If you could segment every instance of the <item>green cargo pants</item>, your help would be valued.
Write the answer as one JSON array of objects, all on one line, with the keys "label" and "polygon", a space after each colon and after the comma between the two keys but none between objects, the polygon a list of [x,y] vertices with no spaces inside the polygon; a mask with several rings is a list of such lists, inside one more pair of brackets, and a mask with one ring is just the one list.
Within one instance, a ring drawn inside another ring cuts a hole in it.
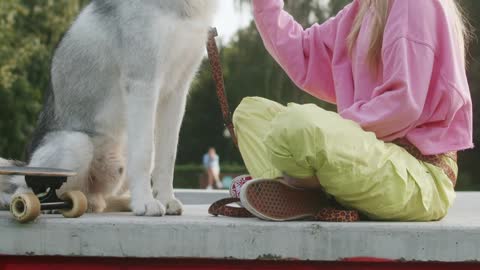
[{"label": "green cargo pants", "polygon": [[[338,114],[326,111],[313,104],[304,105],[292,104],[285,106],[263,98],[251,97],[244,99],[235,112],[233,119],[242,156],[249,172],[255,178],[277,178],[285,174],[298,179],[317,177],[324,190],[344,206],[356,209],[373,219],[380,220],[413,221],[431,221],[443,218],[454,201],[455,195],[453,184],[441,168],[418,160],[401,147],[391,143],[386,143],[377,139],[374,133],[366,132],[355,122],[341,118]],[[456,162],[450,158],[447,163],[458,173]]]}]

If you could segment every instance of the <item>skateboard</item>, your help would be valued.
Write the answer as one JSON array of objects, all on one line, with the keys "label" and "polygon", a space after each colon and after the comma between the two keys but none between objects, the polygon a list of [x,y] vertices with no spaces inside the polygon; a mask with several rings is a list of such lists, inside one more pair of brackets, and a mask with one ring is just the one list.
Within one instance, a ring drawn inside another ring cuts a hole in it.
[{"label": "skateboard", "polygon": [[70,191],[65,193],[58,197],[56,191],[66,182],[68,177],[75,176],[75,172],[66,170],[47,168],[19,167],[0,167],[0,175],[20,175],[25,176],[27,186],[32,189],[33,193],[28,193],[18,194],[13,197],[10,206],[10,211],[13,216],[18,222],[23,223],[29,222],[34,220],[40,215],[41,211],[55,210],[59,210],[65,218],[76,218],[81,216],[87,211],[87,200],[84,194],[79,191]]}]

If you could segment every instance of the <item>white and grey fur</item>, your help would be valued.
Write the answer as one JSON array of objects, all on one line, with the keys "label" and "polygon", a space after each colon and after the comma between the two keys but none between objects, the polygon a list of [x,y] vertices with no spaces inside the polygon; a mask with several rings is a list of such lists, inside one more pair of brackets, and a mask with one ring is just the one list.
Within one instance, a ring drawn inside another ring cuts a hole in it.
[{"label": "white and grey fur", "polygon": [[[182,214],[182,205],[173,194],[173,174],[179,132],[184,113],[188,89],[204,54],[208,29],[212,21],[217,0],[93,0],[83,11],[61,41],[54,55],[51,72],[52,90],[46,93],[45,104],[39,118],[38,125],[28,149],[28,166],[69,169],[77,172],[78,176],[69,178],[60,193],[70,190],[81,190],[87,195],[90,212],[101,212],[111,206],[107,204],[129,191],[131,195],[131,209],[136,215],[159,216],[166,214]],[[7,205],[15,187],[20,186],[15,192],[23,192],[26,188],[23,177],[0,178],[0,204]],[[0,159],[0,165],[12,165],[10,161]]]}]

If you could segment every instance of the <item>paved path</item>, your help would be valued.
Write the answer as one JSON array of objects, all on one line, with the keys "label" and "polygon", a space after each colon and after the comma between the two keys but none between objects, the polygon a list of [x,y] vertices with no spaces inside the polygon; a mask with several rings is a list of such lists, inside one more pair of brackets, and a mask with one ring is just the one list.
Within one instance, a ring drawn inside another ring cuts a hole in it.
[{"label": "paved path", "polygon": [[[199,258],[232,259],[292,259],[330,261],[359,257],[370,257],[400,260],[433,261],[480,261],[480,193],[459,193],[456,204],[444,221],[429,223],[408,223],[364,222],[349,224],[313,222],[296,222],[280,223],[266,222],[255,219],[238,219],[219,217],[211,217],[207,215],[207,205],[187,205],[184,216],[155,218],[135,217],[125,213],[121,214],[87,215],[79,219],[65,219],[58,216],[42,216],[33,224],[21,225],[12,220],[7,212],[0,212],[0,255],[47,255],[111,257]],[[199,195],[199,200],[208,201],[208,196]],[[212,196],[221,198],[225,194],[216,192]],[[181,192],[181,196],[194,196],[189,192]]]}]

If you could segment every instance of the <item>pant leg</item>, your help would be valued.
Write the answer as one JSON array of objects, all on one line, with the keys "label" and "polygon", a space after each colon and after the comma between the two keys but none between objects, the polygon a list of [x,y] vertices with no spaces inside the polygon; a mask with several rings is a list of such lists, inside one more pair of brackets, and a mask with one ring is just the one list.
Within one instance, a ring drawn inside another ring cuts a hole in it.
[{"label": "pant leg", "polygon": [[248,97],[243,100],[235,111],[233,117],[233,121],[241,154],[243,159],[250,174],[255,178],[275,178],[281,176],[281,173],[271,164],[270,159],[267,154],[267,150],[263,142],[265,135],[269,132],[271,123],[278,113],[284,110],[285,106],[263,98],[257,97]]},{"label": "pant leg", "polygon": [[378,140],[374,133],[364,131],[358,124],[342,118],[336,113],[328,112],[314,105],[304,105],[290,104],[271,122],[271,128],[264,141],[272,164],[280,171],[297,178],[306,178],[316,175],[325,191],[334,196],[339,203],[359,210],[372,218],[381,220],[420,221],[438,220],[445,216],[455,197],[453,186],[448,177],[440,168],[419,161],[402,148],[396,145]]}]

